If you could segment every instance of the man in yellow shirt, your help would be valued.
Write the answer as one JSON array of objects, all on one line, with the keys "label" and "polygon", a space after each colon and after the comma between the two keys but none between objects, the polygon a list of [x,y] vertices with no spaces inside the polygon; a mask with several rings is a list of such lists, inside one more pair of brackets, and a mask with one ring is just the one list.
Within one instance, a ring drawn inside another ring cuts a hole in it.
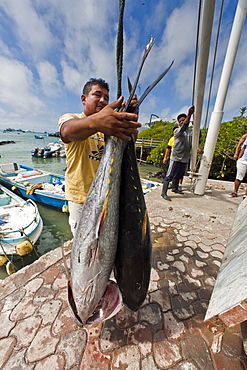
[{"label": "man in yellow shirt", "polygon": [[114,110],[123,104],[123,96],[109,105],[109,86],[104,80],[91,78],[85,85],[82,91],[81,100],[84,107],[84,112],[73,114],[69,113],[60,117],[59,122],[60,136],[65,145],[66,159],[67,166],[65,176],[65,192],[69,207],[69,222],[73,236],[75,231],[81,210],[92,182],[97,170],[104,148],[104,134],[111,135],[124,140],[130,140],[130,135],[136,135],[141,124],[137,122],[138,115],[134,113],[120,112]]}]

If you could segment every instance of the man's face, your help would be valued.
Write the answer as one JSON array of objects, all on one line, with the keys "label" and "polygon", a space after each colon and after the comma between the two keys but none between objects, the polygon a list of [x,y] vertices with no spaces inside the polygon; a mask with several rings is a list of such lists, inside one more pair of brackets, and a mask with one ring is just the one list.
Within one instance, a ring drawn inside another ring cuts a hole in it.
[{"label": "man's face", "polygon": [[109,100],[109,95],[108,90],[98,85],[93,85],[88,95],[82,95],[81,99],[84,106],[84,113],[88,116],[95,113],[99,112],[101,110],[108,104]]},{"label": "man's face", "polygon": [[185,121],[186,117],[181,117],[178,121],[178,125],[181,127],[182,126],[184,121]]}]

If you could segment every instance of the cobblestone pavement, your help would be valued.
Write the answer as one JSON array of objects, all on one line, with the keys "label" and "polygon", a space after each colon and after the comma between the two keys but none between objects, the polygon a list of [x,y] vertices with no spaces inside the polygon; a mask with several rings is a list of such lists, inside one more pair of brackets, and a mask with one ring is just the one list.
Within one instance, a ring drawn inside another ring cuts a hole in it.
[{"label": "cobblestone pavement", "polygon": [[[67,279],[60,248],[43,256],[37,261],[2,281],[0,295],[0,369],[11,370],[44,370],[59,370],[63,369],[80,370],[98,369],[143,370],[169,369],[178,370],[202,370],[245,369],[247,363],[243,348],[240,325],[230,328],[223,328],[214,323],[204,323],[204,317],[238,205],[241,201],[240,197],[232,199],[226,196],[232,191],[232,183],[211,182],[204,197],[198,197],[188,191],[189,185],[188,180],[184,186],[186,190],[185,195],[171,195],[172,202],[164,201],[160,196],[161,188],[154,189],[146,197],[152,232],[153,247],[151,281],[146,301],[136,313],[125,307],[113,318],[102,324],[90,326],[85,329],[78,328],[68,309],[67,298]],[[66,242],[65,247],[66,260],[69,264],[71,242]]]}]

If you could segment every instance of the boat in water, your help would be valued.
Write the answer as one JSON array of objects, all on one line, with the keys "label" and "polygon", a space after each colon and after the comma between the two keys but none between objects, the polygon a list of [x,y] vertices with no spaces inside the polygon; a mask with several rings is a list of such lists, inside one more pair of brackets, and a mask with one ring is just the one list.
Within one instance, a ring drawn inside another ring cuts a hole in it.
[{"label": "boat in water", "polygon": [[31,151],[31,155],[34,157],[47,158],[53,157],[57,157],[61,156],[62,153],[64,153],[63,146],[63,144],[58,142],[51,142],[44,147],[42,148],[35,147],[35,149]]},{"label": "boat in water", "polygon": [[6,164],[0,164],[0,182],[6,187],[25,199],[31,199],[35,202],[57,208],[64,212],[68,212],[67,202],[65,198],[65,176],[56,174],[19,164],[15,163],[8,163]]},{"label": "boat in water", "polygon": [[36,135],[34,135],[35,139],[44,139],[44,136]]},{"label": "boat in water", "polygon": [[43,228],[43,222],[38,210],[37,204],[29,199],[25,201],[19,196],[0,184],[0,266],[6,264],[6,270],[9,275],[15,272],[13,261],[28,254],[33,250],[34,246],[40,235]]}]

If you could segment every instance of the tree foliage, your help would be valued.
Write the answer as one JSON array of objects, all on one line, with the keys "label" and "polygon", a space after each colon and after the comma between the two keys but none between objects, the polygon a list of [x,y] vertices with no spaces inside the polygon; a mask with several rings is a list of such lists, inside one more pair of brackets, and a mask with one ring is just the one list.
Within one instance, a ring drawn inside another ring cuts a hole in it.
[{"label": "tree foliage", "polygon": [[[247,133],[247,117],[239,116],[234,118],[230,121],[224,122],[221,125],[215,150],[209,176],[212,178],[219,178],[231,181],[235,181],[236,169],[236,162],[233,158],[237,144],[241,136]],[[141,132],[137,137],[154,138],[162,138],[166,140],[161,144],[150,152],[146,159],[147,163],[150,163],[158,167],[164,167],[163,163],[163,159],[167,144],[171,136],[173,136],[173,131],[174,123],[170,122],[158,121],[149,129]],[[200,147],[203,148],[206,140],[207,129],[202,129],[201,132]]]}]

